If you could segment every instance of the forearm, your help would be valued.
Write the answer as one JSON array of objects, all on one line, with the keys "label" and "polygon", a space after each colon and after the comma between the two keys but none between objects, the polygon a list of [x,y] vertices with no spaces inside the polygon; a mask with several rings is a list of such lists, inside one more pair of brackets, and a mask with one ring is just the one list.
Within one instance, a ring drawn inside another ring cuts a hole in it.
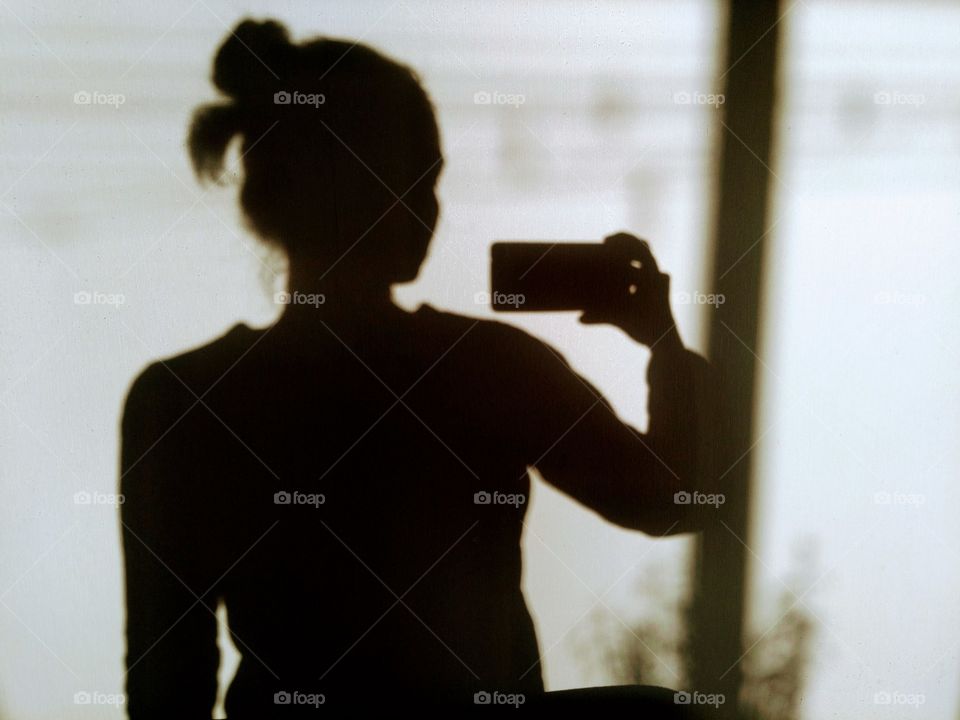
[{"label": "forearm", "polygon": [[715,506],[719,503],[713,458],[719,420],[718,407],[718,383],[710,364],[699,355],[685,348],[676,332],[672,332],[653,345],[647,377],[650,390],[648,403],[649,417],[648,436],[653,450],[670,469],[676,481],[677,493],[675,503],[686,507],[677,508],[685,529],[696,529],[703,523],[696,516],[707,506]]},{"label": "forearm", "polygon": [[[202,597],[205,590],[181,560],[167,551],[169,545],[150,535],[149,527],[137,522],[136,512],[124,515],[123,539],[126,593],[126,692],[130,720],[178,716],[209,718],[216,698],[219,651],[216,641],[216,624],[211,597]],[[160,547],[166,556],[163,562],[150,550]]]}]

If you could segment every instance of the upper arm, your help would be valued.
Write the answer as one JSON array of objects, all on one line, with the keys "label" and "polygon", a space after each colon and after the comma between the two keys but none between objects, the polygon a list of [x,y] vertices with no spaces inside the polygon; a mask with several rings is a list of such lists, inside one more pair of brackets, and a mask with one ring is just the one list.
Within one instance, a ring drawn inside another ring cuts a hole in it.
[{"label": "upper arm", "polygon": [[154,364],[136,379],[127,397],[121,425],[121,529],[125,575],[126,617],[126,682],[129,712],[132,718],[181,711],[209,716],[215,699],[219,654],[216,642],[215,595],[211,593],[212,571],[202,552],[200,510],[188,487],[189,468],[183,466],[180,442],[187,417],[172,382],[178,384],[165,368]]},{"label": "upper arm", "polygon": [[[545,480],[613,523],[655,535],[663,535],[690,529],[686,522],[686,507],[674,501],[675,494],[686,487],[695,487],[694,469],[687,454],[691,448],[678,447],[678,441],[688,429],[683,426],[687,419],[681,411],[664,423],[655,421],[654,412],[661,413],[659,393],[651,392],[651,433],[641,433],[619,418],[609,403],[591,384],[574,372],[558,353],[537,341],[531,341],[521,359],[527,390],[519,390],[520,412],[525,418],[528,464],[537,468]],[[642,381],[643,373],[637,370],[637,383]]]}]

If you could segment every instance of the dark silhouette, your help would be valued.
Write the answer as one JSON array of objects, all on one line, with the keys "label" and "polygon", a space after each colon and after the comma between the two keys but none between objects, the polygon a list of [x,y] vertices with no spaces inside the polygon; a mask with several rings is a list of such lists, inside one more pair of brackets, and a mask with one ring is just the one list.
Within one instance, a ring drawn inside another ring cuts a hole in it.
[{"label": "dark silhouette", "polygon": [[683,348],[669,309],[667,275],[660,273],[645,243],[624,234],[607,239],[623,254],[624,287],[617,307],[593,308],[582,321],[613,323],[653,349],[647,376],[650,387],[650,426],[641,434],[623,423],[603,398],[547,345],[508,325],[448,314],[426,307],[409,314],[391,303],[390,286],[417,276],[439,212],[434,190],[441,167],[439,136],[429,99],[412,71],[363,46],[326,38],[293,45],[280,24],[245,21],[229,36],[215,58],[213,81],[229,100],[198,110],[190,134],[190,151],[200,177],[216,178],[228,141],[239,135],[245,175],[240,202],[254,230],[289,256],[291,302],[275,325],[259,331],[240,324],[209,345],[147,367],[130,389],[122,421],[122,512],[127,601],[127,692],[130,717],[208,717],[215,699],[218,656],[214,610],[223,601],[242,660],[225,700],[229,717],[315,713],[310,694],[329,705],[447,700],[472,704],[476,692],[522,693],[534,703],[543,689],[535,630],[521,592],[521,537],[530,483],[526,468],[535,466],[549,482],[613,523],[659,536],[696,528],[695,506],[674,503],[675,492],[705,487],[710,413],[699,403],[709,384],[706,361]]}]

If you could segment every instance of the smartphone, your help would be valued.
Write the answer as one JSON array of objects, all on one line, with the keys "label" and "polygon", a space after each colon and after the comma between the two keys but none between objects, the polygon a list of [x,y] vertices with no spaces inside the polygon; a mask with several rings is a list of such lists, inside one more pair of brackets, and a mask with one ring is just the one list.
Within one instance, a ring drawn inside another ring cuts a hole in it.
[{"label": "smartphone", "polygon": [[497,241],[491,246],[491,304],[494,310],[500,312],[579,311],[604,305],[622,284],[622,268],[608,246],[601,243]]}]

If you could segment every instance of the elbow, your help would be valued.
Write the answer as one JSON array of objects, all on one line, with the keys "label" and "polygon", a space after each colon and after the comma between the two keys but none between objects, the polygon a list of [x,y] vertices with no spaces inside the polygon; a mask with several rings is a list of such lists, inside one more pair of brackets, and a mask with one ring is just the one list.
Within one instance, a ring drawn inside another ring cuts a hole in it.
[{"label": "elbow", "polygon": [[723,503],[723,496],[684,489],[689,485],[672,473],[663,473],[654,485],[632,486],[643,490],[638,493],[632,493],[629,497],[607,498],[599,508],[600,514],[608,521],[623,528],[641,532],[655,538],[698,532],[703,529],[706,511]]},{"label": "elbow", "polygon": [[643,518],[637,529],[649,536],[656,538],[671,537],[698,532],[701,529],[697,523],[691,521],[690,514],[684,511],[670,508],[665,511],[656,515]]},{"label": "elbow", "polygon": [[690,506],[676,501],[673,496],[656,503],[647,498],[640,502],[618,503],[616,507],[608,506],[600,509],[601,516],[609,522],[625,529],[641,532],[653,538],[670,537],[699,531],[701,529],[694,513],[690,511]]}]

